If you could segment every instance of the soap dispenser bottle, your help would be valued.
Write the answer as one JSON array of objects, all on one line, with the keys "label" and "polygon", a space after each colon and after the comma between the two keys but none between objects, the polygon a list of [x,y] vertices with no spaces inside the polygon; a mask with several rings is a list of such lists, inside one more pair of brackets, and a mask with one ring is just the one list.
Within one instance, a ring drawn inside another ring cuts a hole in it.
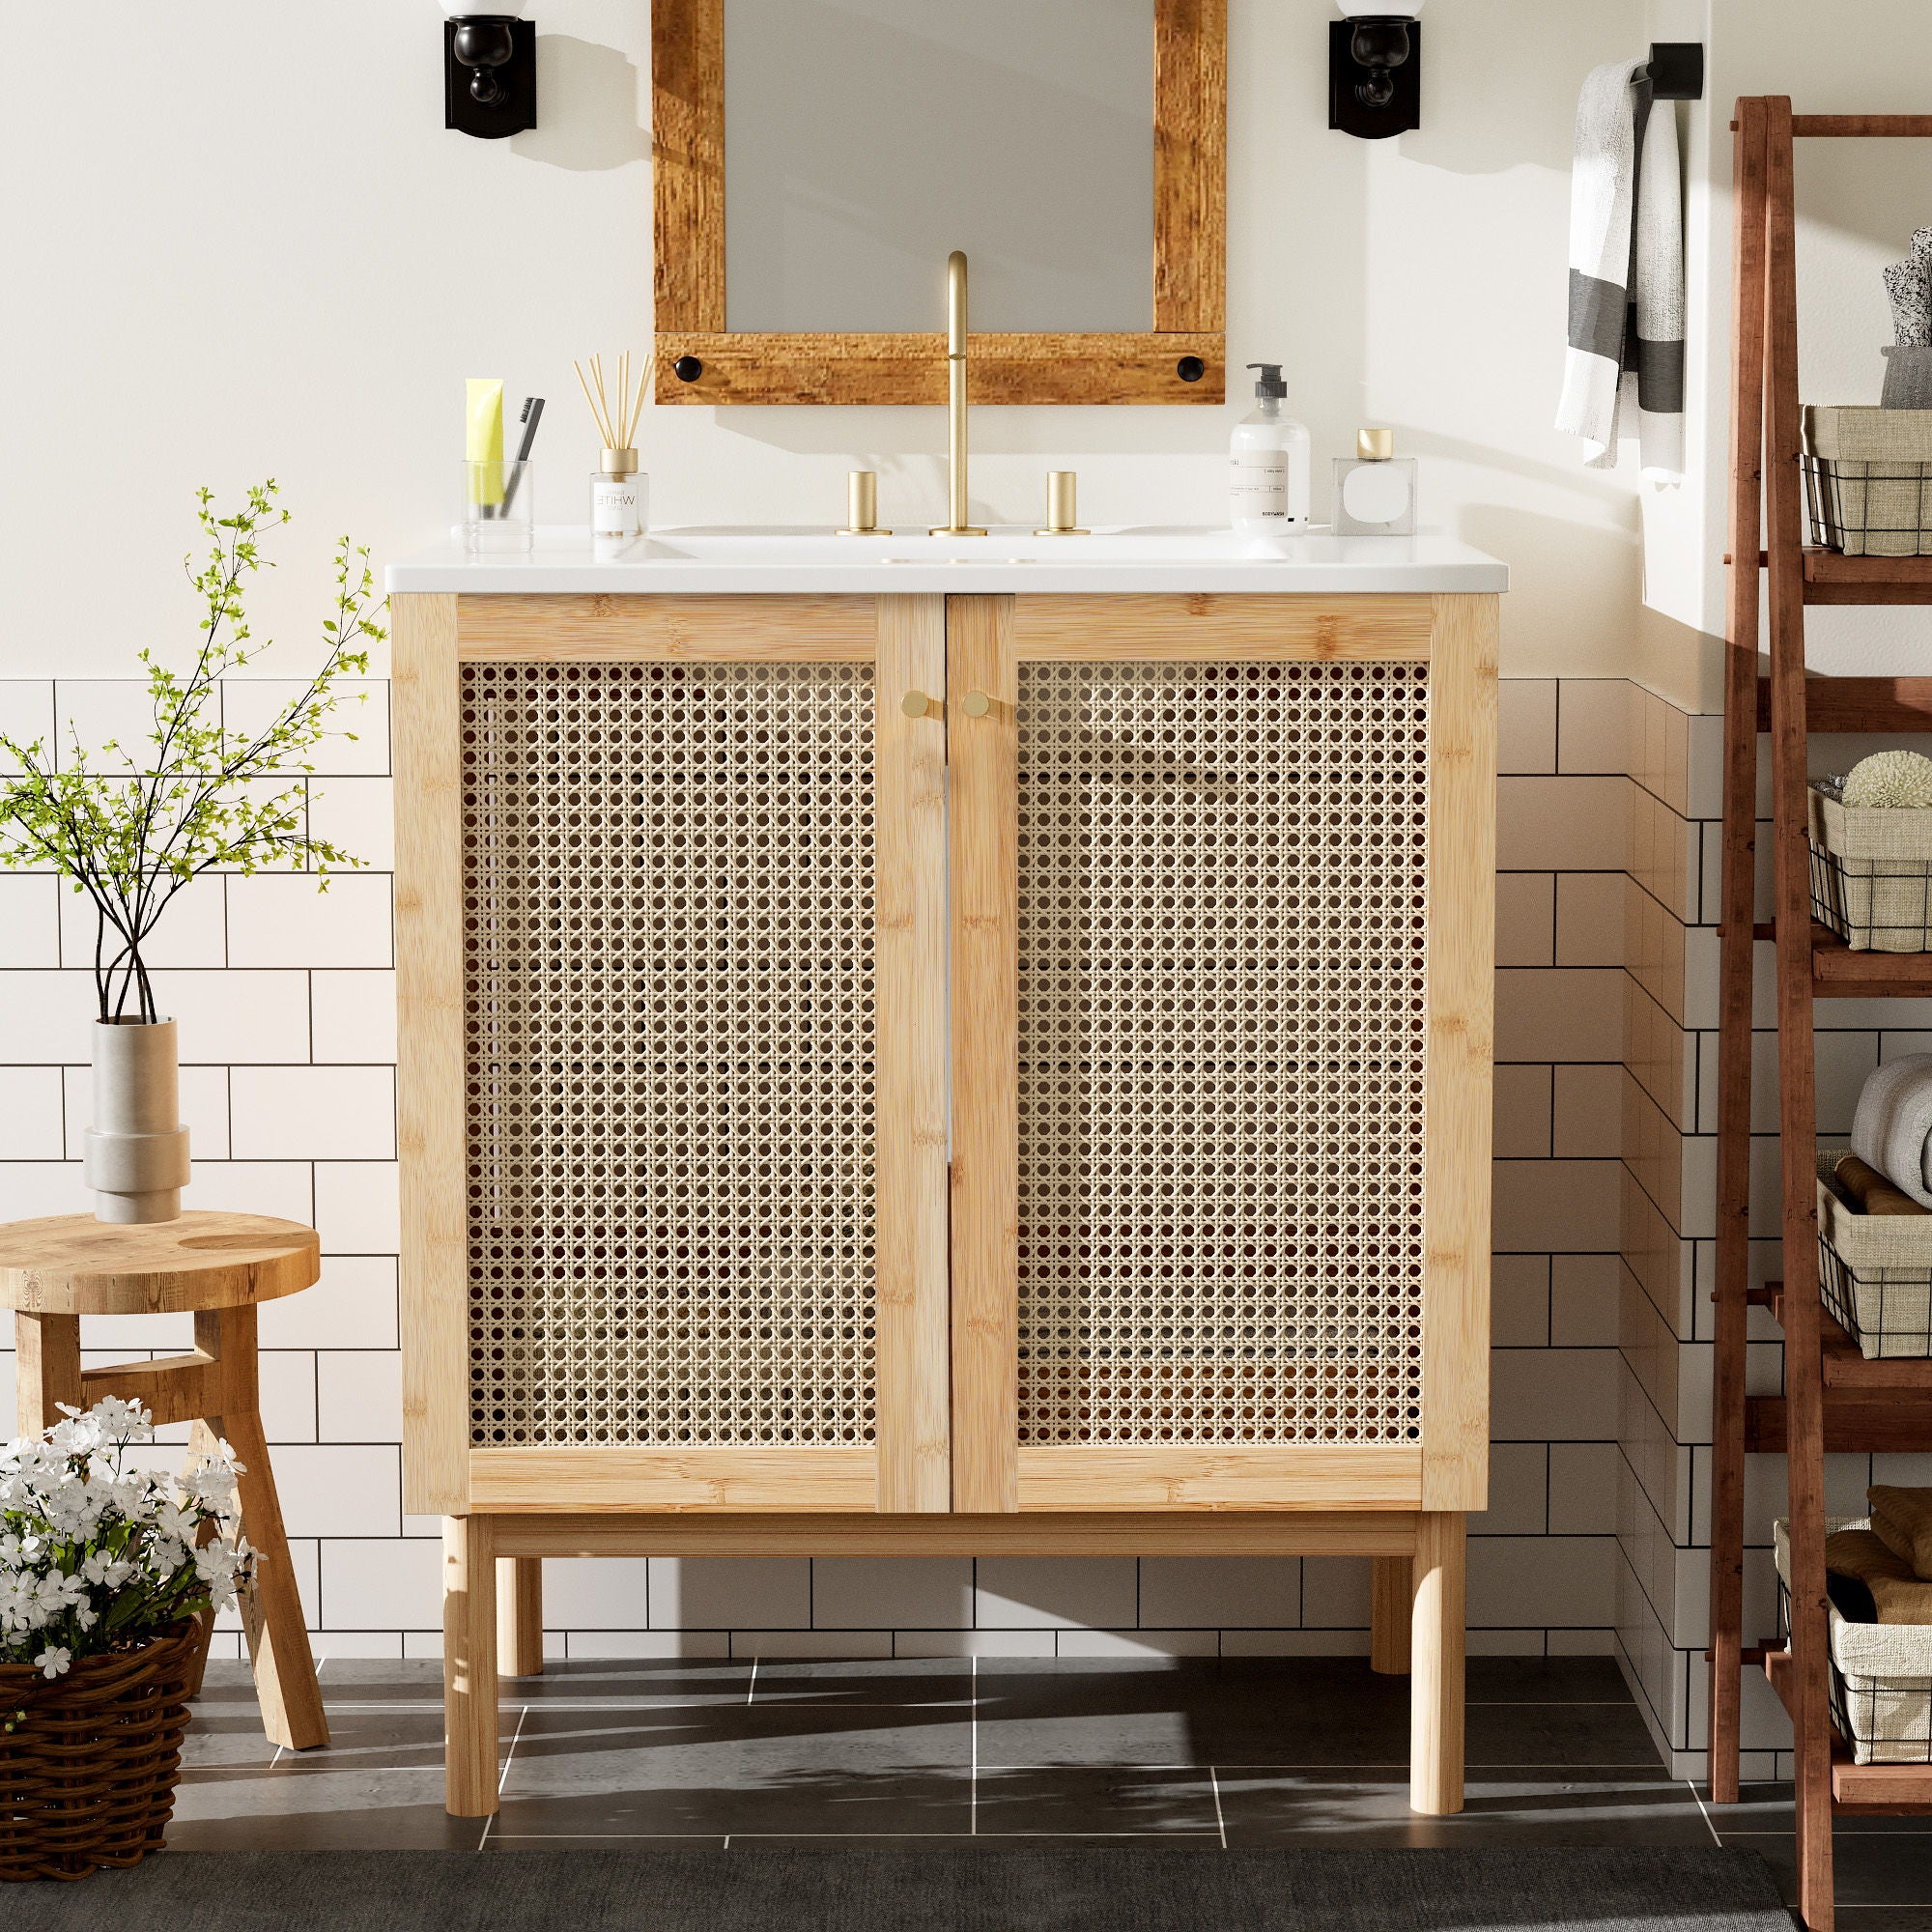
[{"label": "soap dispenser bottle", "polygon": [[1232,527],[1242,534],[1265,536],[1306,530],[1310,517],[1310,435],[1305,426],[1285,414],[1282,405],[1287,393],[1279,364],[1257,363],[1246,366],[1261,371],[1256,386],[1257,408],[1235,427],[1231,440],[1230,496]]}]

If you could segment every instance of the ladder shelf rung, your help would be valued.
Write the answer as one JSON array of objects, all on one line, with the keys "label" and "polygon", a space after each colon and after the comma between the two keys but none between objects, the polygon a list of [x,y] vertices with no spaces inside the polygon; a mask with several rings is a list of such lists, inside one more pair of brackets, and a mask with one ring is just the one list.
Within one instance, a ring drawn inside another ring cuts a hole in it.
[{"label": "ladder shelf rung", "polygon": [[[1811,733],[1932,732],[1932,678],[1882,677],[1833,677],[1807,673],[1804,684],[1806,725]],[[1770,728],[1770,679],[1761,673],[1759,678],[1757,727],[1761,732]]]},{"label": "ladder shelf rung", "polygon": [[1816,997],[1842,998],[1932,997],[1932,953],[1898,953],[1853,950],[1828,928],[1814,922],[1812,931],[1813,992]]},{"label": "ladder shelf rung", "polygon": [[[1813,993],[1818,998],[1932,998],[1932,952],[1899,953],[1854,950],[1823,924],[1814,921],[1811,927]],[[1753,923],[1753,942],[1776,942],[1777,928],[1775,921]],[[1728,935],[1729,927],[1719,926],[1720,938]]]},{"label": "ladder shelf rung", "polygon": [[[1828,1389],[1838,1388],[1889,1393],[1909,1400],[1914,1396],[1932,1397],[1932,1357],[1902,1356],[1866,1358],[1844,1327],[1823,1307],[1819,1314],[1824,1381]],[[1769,1306],[1780,1326],[1786,1325],[1782,1283],[1767,1284]]]},{"label": "ladder shelf rung", "polygon": [[[1855,1763],[1849,1747],[1833,1728],[1832,1739],[1832,1791],[1834,1810],[1854,1814],[1876,1814],[1932,1809],[1932,1762],[1862,1765]],[[1773,1649],[1765,1652],[1762,1664],[1768,1679],[1789,1712],[1796,1702],[1796,1664],[1789,1649]]]}]

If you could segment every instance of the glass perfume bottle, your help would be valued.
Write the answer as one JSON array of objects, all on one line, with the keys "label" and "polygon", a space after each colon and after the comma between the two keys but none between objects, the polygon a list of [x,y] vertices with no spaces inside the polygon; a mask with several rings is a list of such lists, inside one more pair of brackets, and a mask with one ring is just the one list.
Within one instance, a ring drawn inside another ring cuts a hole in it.
[{"label": "glass perfume bottle", "polygon": [[1337,534],[1412,534],[1416,526],[1416,460],[1395,458],[1393,431],[1385,428],[1365,428],[1358,430],[1356,457],[1334,459],[1335,496],[1334,529]]}]

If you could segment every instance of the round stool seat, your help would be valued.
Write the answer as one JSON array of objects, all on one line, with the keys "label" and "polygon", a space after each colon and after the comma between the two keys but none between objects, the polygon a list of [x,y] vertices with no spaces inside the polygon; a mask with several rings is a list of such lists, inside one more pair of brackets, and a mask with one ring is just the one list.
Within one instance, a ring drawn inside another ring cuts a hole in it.
[{"label": "round stool seat", "polygon": [[320,1271],[318,1235],[306,1226],[274,1217],[225,1211],[190,1211],[167,1223],[128,1225],[103,1223],[82,1213],[0,1224],[0,1306],[28,1314],[105,1315],[206,1311],[250,1304],[293,1293],[316,1282]]}]

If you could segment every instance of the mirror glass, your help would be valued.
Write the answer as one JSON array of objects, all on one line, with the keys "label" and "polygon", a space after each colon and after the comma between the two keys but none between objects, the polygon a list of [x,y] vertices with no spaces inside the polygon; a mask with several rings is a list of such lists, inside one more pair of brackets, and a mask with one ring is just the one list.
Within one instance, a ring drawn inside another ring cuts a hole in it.
[{"label": "mirror glass", "polygon": [[725,325],[733,331],[867,332],[933,330],[945,327],[945,257],[956,247],[971,257],[970,325],[977,331],[1146,331],[1152,322],[1154,0],[724,0]]}]

